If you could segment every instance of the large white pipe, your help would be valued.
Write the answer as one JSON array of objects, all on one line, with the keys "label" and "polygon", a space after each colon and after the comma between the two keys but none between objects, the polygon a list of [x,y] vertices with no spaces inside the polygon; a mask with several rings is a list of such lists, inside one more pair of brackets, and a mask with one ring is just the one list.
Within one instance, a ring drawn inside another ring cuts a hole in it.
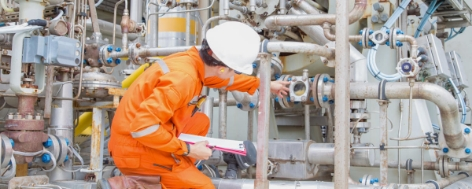
[{"label": "large white pipe", "polygon": [[[436,104],[440,110],[441,117],[444,136],[448,147],[454,149],[458,149],[464,147],[466,142],[464,137],[462,131],[459,119],[459,109],[456,101],[448,91],[436,84],[416,82],[413,87],[413,99],[423,99],[428,100]],[[378,99],[379,86],[378,83],[351,83],[350,96],[351,99]],[[385,93],[388,99],[405,99],[409,98],[410,87],[408,82],[390,82],[386,84]],[[339,92],[336,89],[336,94]],[[336,85],[339,84],[337,80]]]}]

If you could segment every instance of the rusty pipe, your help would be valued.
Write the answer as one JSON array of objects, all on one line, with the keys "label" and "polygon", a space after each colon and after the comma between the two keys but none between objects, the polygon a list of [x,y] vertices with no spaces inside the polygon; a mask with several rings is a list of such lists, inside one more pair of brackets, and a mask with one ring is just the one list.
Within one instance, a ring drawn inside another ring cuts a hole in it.
[{"label": "rusty pipe", "polygon": [[[440,110],[443,129],[446,142],[449,148],[458,149],[465,146],[465,139],[463,135],[459,119],[459,112],[457,102],[448,91],[441,87],[434,84],[417,82],[413,87],[413,99],[423,99],[428,100],[436,104]],[[351,89],[350,91],[351,99],[377,99],[379,86],[378,83],[350,83]],[[385,91],[386,96],[390,99],[404,99],[409,98],[410,85],[406,82],[390,82],[386,84]],[[339,93],[337,89],[335,93]]]},{"label": "rusty pipe", "polygon": [[335,57],[335,50],[322,46],[315,44],[299,42],[269,42],[267,45],[267,50],[270,52],[284,52],[301,53],[314,54],[320,56],[326,57],[328,59],[334,59]]},{"label": "rusty pipe", "polygon": [[[267,28],[272,29],[277,29],[277,26],[296,26],[317,25],[321,25],[325,22],[332,24],[336,24],[336,14],[326,14],[324,15],[280,15],[270,16],[265,19],[264,23]],[[356,0],[354,7],[349,14],[349,25],[357,21],[361,18],[365,11],[367,6],[367,0]]]}]

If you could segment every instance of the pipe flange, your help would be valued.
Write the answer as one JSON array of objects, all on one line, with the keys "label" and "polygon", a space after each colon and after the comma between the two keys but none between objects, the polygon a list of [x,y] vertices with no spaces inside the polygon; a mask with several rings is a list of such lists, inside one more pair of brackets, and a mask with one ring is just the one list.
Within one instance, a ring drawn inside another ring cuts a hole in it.
[{"label": "pipe flange", "polygon": [[332,95],[331,91],[333,87],[334,81],[328,74],[321,74],[316,87],[316,93],[318,100],[318,102],[322,108],[328,108],[330,104],[334,103],[334,99]]},{"label": "pipe flange", "polygon": [[311,94],[310,101],[312,100],[314,105],[316,106],[314,107],[321,108],[321,104],[320,106],[317,93],[317,92],[316,88],[317,90],[318,81],[320,78],[321,74],[316,74],[313,80],[311,90]]},{"label": "pipe flange", "polygon": [[389,33],[389,46],[391,49],[395,49],[397,46],[397,33],[400,33],[398,32],[402,30],[397,29],[399,28],[393,28],[395,29],[391,29]]},{"label": "pipe flange", "polygon": [[409,58],[402,58],[398,63],[396,69],[403,77],[412,78],[416,77],[420,70],[420,68],[418,64],[415,59]]},{"label": "pipe flange", "polygon": [[387,34],[387,32],[380,30],[373,32],[370,36],[369,34],[369,39],[374,43],[380,45],[385,45],[389,38],[389,34]]},{"label": "pipe flange", "polygon": [[271,60],[272,78],[272,79],[277,80],[282,74],[283,69],[283,65],[280,59],[274,56],[273,56]]},{"label": "pipe flange", "polygon": [[145,50],[146,49],[142,47],[140,43],[136,43],[131,45],[130,46],[128,50],[129,50],[129,56],[132,63],[136,65],[141,65],[145,63],[145,58],[141,58],[140,56],[140,52]]},{"label": "pipe flange", "polygon": [[100,47],[99,54],[99,62],[103,64],[104,66],[109,67],[114,67],[122,63],[122,61],[120,58],[114,59],[111,57],[111,53],[117,51],[115,52],[120,52],[121,50],[121,48],[119,47],[115,47],[111,45],[104,45]]},{"label": "pipe flange", "polygon": [[445,178],[450,176],[449,167],[448,167],[450,159],[450,158],[446,156],[442,156],[438,158],[439,171],[439,175],[440,174],[442,178]]},{"label": "pipe flange", "polygon": [[301,76],[292,76],[291,79],[291,84],[290,82],[289,88],[290,100],[296,102],[305,102],[308,100],[309,84],[309,78],[304,78]]},{"label": "pipe flange", "polygon": [[[325,66],[332,68],[334,68],[336,63],[335,60],[335,58],[328,59],[328,58],[321,56],[320,55],[320,60],[323,62]],[[335,50],[335,46],[336,46],[334,41],[330,42],[329,42],[323,46],[327,47],[326,48]]]},{"label": "pipe flange", "polygon": [[[56,160],[56,165],[60,165],[63,162],[67,160],[68,148],[67,142],[64,137],[57,136],[49,134],[49,137],[48,142],[52,142],[50,144],[46,145],[45,144],[46,151],[47,150],[53,155],[55,160]],[[48,156],[50,154],[46,155],[45,155],[46,153],[41,156],[41,161],[40,159],[39,164],[47,169],[51,168],[54,164],[50,158],[48,162],[48,158],[42,156]]]},{"label": "pipe flange", "polygon": [[[292,97],[288,96],[281,99],[281,103],[283,103],[286,108],[293,108],[295,104],[294,101],[295,100],[290,98]],[[292,76],[290,75],[286,75],[283,80],[284,81],[290,81],[292,80]],[[289,85],[286,87],[290,87],[290,83]]]},{"label": "pipe flange", "polygon": [[244,111],[249,111],[253,110],[257,108],[259,103],[259,92],[257,89],[253,95],[248,94],[247,92],[231,91],[232,94],[237,103],[236,106],[240,109]]},{"label": "pipe flange", "polygon": [[361,185],[370,185],[370,180],[372,179],[372,175],[365,175],[363,176],[361,182],[362,180]]},{"label": "pipe flange", "polygon": [[6,135],[2,133],[1,135],[0,133],[1,141],[1,164],[1,168],[6,168],[10,163],[10,161],[13,155],[13,144],[11,140]]},{"label": "pipe flange", "polygon": [[370,39],[369,38],[371,29],[369,28],[364,28],[362,31],[361,29],[362,39],[361,41],[363,48],[368,49],[372,48],[371,47],[369,44]]}]

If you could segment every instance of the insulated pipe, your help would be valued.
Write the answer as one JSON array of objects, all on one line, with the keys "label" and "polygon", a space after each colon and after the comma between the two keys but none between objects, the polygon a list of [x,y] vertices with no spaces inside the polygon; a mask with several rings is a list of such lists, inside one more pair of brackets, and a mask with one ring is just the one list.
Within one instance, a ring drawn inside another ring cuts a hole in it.
[{"label": "insulated pipe", "polygon": [[[437,85],[429,83],[423,83],[417,82],[413,87],[413,99],[423,99],[428,100],[436,104],[440,110],[441,117],[444,136],[448,147],[454,149],[458,149],[465,146],[465,138],[464,138],[459,120],[459,113],[456,101],[448,91]],[[353,99],[378,99],[378,90],[379,88],[378,83],[351,83],[350,98]],[[387,82],[385,89],[385,94],[388,99],[405,99],[409,98],[410,87],[408,82]],[[336,94],[344,89],[335,89]],[[337,79],[336,84],[336,88],[339,83]]]},{"label": "insulated pipe", "polygon": [[[381,138],[380,145],[383,146],[387,146],[388,144],[388,124],[387,117],[388,101],[386,100],[379,100],[379,115],[381,134]],[[380,168],[380,185],[387,185],[388,183],[388,150],[384,148],[380,150],[380,161],[381,159]]]},{"label": "insulated pipe", "polygon": [[130,0],[130,16],[131,20],[135,21],[136,23],[140,23],[142,22],[142,18],[141,20],[143,10],[142,9],[143,2],[140,0]]},{"label": "insulated pipe", "polygon": [[[100,30],[101,33],[107,35],[113,35],[114,32],[112,31],[115,31],[115,37],[118,38],[122,38],[121,27],[116,25],[113,28],[113,23],[103,20],[99,19],[98,18],[97,22],[99,26]],[[89,18],[86,22],[87,31],[93,31],[92,28],[92,23],[90,19]],[[129,33],[128,35],[128,39],[131,40],[133,40],[137,38],[138,37],[137,35],[133,33]]]},{"label": "insulated pipe", "polygon": [[[265,19],[264,23],[267,28],[272,29],[277,29],[277,26],[293,26],[316,25],[322,25],[325,21],[331,24],[335,24],[339,27],[340,26],[336,23],[337,19],[335,14],[327,14],[325,15],[296,15],[298,16],[290,15],[280,15],[270,16]],[[367,0],[356,0],[354,7],[349,14],[349,25],[357,21],[361,18],[365,11],[367,6]],[[345,6],[347,6],[347,2],[343,2]],[[341,13],[336,13],[339,14]]]},{"label": "insulated pipe", "polygon": [[265,52],[259,53],[260,63],[260,67],[259,72],[260,76],[259,97],[258,120],[257,137],[257,161],[256,174],[256,178],[252,187],[256,189],[269,189],[268,171],[268,152],[269,142],[270,114],[270,104],[271,96],[270,92],[271,72],[271,59],[272,55]]},{"label": "insulated pipe", "polygon": [[458,174],[460,175],[451,176],[447,178],[442,179],[437,181],[433,181],[423,184],[411,184],[399,185],[398,189],[399,188],[401,188],[401,186],[407,186],[408,188],[409,189],[438,189],[446,187],[456,182],[468,177],[466,174]]},{"label": "insulated pipe", "polygon": [[219,133],[219,138],[224,139],[228,138],[227,137],[227,107],[226,103],[227,97],[227,91],[224,89],[220,89],[219,92]]},{"label": "insulated pipe", "polygon": [[154,14],[156,15],[148,16],[146,27],[147,26],[146,38],[145,41],[147,45],[147,47],[152,47],[150,48],[157,47],[158,47],[158,15],[154,13],[158,12],[157,9],[157,0],[150,0],[151,3],[146,7],[147,9],[148,15]]},{"label": "insulated pipe", "polygon": [[95,0],[88,0],[88,6],[90,13],[90,17],[92,21],[92,26],[94,34],[95,33],[100,33],[100,31],[99,26],[97,21],[98,19],[97,13],[95,5]]},{"label": "insulated pipe", "polygon": [[[336,188],[334,182],[306,181],[267,181],[267,188],[274,189],[288,189],[286,188],[294,189],[292,188],[301,189],[329,189]],[[255,180],[249,179],[228,179],[212,178],[212,182],[216,189],[255,189],[253,184]],[[346,188],[353,189],[359,189],[372,188],[375,186],[367,186],[357,185],[351,184],[353,185],[347,185]]]},{"label": "insulated pipe", "polygon": [[[320,56],[326,57],[328,59],[333,59],[335,54],[335,50],[322,46],[315,44],[299,42],[268,42],[267,46],[267,50],[270,52],[282,52],[301,53],[314,54]],[[349,51],[349,49],[346,50]]]},{"label": "insulated pipe", "polygon": [[[335,58],[335,78],[336,84],[335,88],[336,92],[335,97],[335,111],[334,115],[336,115],[335,124],[335,155],[334,160],[335,160],[334,183],[335,188],[348,188],[350,156],[350,134],[349,129],[350,119],[350,93],[349,95],[350,87],[350,64],[349,55],[345,52],[350,52],[350,47],[348,31],[347,29],[349,25],[348,4],[344,1],[336,1],[336,26],[343,29],[336,30],[336,37],[335,52],[337,55]],[[354,10],[360,9],[360,17],[365,9],[366,5],[366,0],[356,0],[356,2]],[[355,10],[353,16],[358,14]],[[354,21],[358,19],[354,17]]]}]

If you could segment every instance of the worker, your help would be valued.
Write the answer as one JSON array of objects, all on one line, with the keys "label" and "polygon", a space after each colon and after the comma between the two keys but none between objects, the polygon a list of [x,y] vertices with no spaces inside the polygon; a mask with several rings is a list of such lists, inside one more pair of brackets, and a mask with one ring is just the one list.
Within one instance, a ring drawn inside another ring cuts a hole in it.
[{"label": "worker", "polygon": [[[205,136],[209,130],[210,120],[205,114],[199,112],[192,114],[199,99],[203,85],[212,88],[224,88],[229,91],[236,90],[252,94],[259,88],[259,79],[253,76],[249,76],[253,71],[252,63],[256,60],[260,46],[260,37],[251,27],[239,22],[226,22],[208,30],[200,50],[194,46],[185,52],[177,53],[166,57],[161,61],[151,66],[128,88],[117,109],[111,127],[111,137],[109,143],[110,154],[119,170],[125,175],[160,176],[162,188],[185,188],[210,189],[214,188],[210,178],[199,171],[195,166],[195,160],[207,160],[213,152],[207,147],[208,141],[203,141],[193,144],[188,144],[177,138],[182,133]],[[271,92],[280,96],[288,93],[288,83],[281,81],[272,81],[270,86]]]}]

